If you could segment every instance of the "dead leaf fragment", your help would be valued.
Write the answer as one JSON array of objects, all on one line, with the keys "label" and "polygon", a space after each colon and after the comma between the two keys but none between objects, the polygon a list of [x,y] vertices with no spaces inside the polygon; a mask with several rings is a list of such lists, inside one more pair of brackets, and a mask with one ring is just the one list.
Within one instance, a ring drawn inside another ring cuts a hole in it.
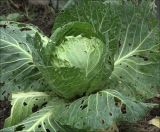
[{"label": "dead leaf fragment", "polygon": [[158,116],[154,118],[149,121],[148,123],[153,125],[159,128],[160,128],[160,117]]}]

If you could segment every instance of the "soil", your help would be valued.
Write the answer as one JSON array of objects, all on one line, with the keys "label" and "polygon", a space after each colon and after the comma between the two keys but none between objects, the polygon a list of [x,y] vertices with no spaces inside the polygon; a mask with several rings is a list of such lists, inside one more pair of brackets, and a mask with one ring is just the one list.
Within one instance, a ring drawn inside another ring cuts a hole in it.
[{"label": "soil", "polygon": [[45,35],[50,36],[51,34],[52,29],[54,22],[54,21],[56,14],[54,10],[51,6],[35,5],[28,4],[26,0],[11,0],[13,2],[10,2],[10,0],[4,0],[0,0],[0,7],[1,11],[0,12],[0,16],[4,15],[6,16],[11,13],[18,13],[22,14],[22,17],[19,19],[17,20],[20,22],[31,24],[38,26],[44,33]]},{"label": "soil", "polygon": [[0,129],[3,128],[4,122],[4,121],[10,114],[11,106],[11,102],[7,100],[3,101],[0,101]]},{"label": "soil", "polygon": [[[21,13],[24,15],[21,19],[17,20],[20,22],[32,24],[37,26],[43,31],[45,35],[49,36],[51,35],[51,31],[53,26],[56,15],[55,11],[52,9],[51,8],[46,11],[46,8],[43,6],[37,6],[39,5],[33,6],[34,5],[31,6],[27,4],[24,0],[11,0],[14,2],[12,3],[8,0],[0,0],[0,7],[1,11],[0,12],[0,16],[5,15],[7,15],[11,13]],[[122,132],[159,132],[159,130],[157,127],[148,124],[148,121],[156,116],[160,116],[160,110],[159,108],[155,108],[150,111],[150,112],[144,119],[133,124],[125,123],[127,122],[122,123],[119,127],[119,131]],[[6,119],[9,115],[11,107],[10,101],[4,100],[6,101],[0,101],[0,129],[1,129],[4,123],[5,117]],[[156,97],[145,101],[151,103],[156,103],[160,104],[160,98]],[[28,9],[28,11],[25,10]],[[27,17],[30,16],[32,17]]]}]

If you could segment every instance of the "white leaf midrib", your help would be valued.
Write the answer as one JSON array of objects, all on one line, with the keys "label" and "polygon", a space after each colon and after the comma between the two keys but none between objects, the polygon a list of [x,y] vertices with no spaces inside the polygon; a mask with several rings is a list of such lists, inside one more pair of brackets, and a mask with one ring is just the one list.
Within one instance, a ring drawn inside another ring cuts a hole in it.
[{"label": "white leaf midrib", "polygon": [[[44,96],[42,97],[47,96],[45,97],[50,96],[46,94],[41,92],[29,92],[25,93],[20,93],[12,94],[12,101],[13,99],[11,113],[9,119],[10,117],[12,123],[12,119],[14,108],[15,107],[17,102],[20,100],[20,102],[22,98],[23,100],[23,101],[27,99],[28,98],[32,98],[42,96]],[[36,93],[38,94],[35,94]]]},{"label": "white leaf midrib", "polygon": [[19,46],[16,46],[16,44],[14,44],[3,39],[0,39],[1,41],[6,43],[10,44],[10,46],[14,47],[22,51],[24,51],[22,52],[32,60],[32,58],[31,54],[30,54]]},{"label": "white leaf midrib", "polygon": [[114,64],[115,66],[119,64],[126,58],[130,57],[136,53],[137,53],[137,51],[144,43],[147,39],[153,32],[153,30],[142,40],[144,41],[141,41],[137,47],[133,50],[127,54],[120,58],[116,60]]},{"label": "white leaf midrib", "polygon": [[13,99],[17,98],[15,99],[24,98],[34,97],[43,96],[50,96],[45,93],[41,92],[29,92],[25,93],[21,92],[19,93],[14,94],[13,92],[12,97]]},{"label": "white leaf midrib", "polygon": [[50,111],[45,114],[35,122],[32,126],[33,127],[31,127],[25,131],[27,132],[31,132],[38,124],[42,122],[47,118],[49,118],[52,113]]}]

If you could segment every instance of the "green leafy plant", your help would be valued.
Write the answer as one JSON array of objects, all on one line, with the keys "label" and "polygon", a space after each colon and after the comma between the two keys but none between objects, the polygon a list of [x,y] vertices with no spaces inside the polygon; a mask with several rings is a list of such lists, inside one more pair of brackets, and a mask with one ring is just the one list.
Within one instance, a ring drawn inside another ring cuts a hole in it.
[{"label": "green leafy plant", "polygon": [[150,6],[152,1],[142,1],[138,4],[131,1],[124,2],[120,1],[88,0],[83,0],[79,1],[75,1],[74,4],[66,8],[64,12],[61,12],[57,18],[53,29],[53,33],[50,38],[46,37],[38,28],[32,25],[24,24],[15,22],[5,21],[0,21],[0,55],[1,59],[0,66],[1,79],[0,100],[12,99],[12,107],[10,116],[5,121],[5,126],[1,131],[41,131],[52,132],[56,131],[65,132],[94,131],[117,130],[116,124],[120,123],[123,121],[134,122],[144,117],[148,111],[156,105],[154,104],[143,103],[145,99],[155,96],[159,93],[160,81],[160,34],[157,27],[157,22],[154,16],[154,9]]},{"label": "green leafy plant", "polygon": [[[36,60],[38,58],[35,54],[34,56],[36,64],[43,75],[49,83],[50,85],[58,95],[68,99],[73,98],[77,96],[81,96],[84,94],[88,94],[97,90],[103,88],[113,69],[113,64],[110,58],[111,58],[108,50],[107,52],[105,45],[101,40],[91,35],[96,35],[93,31],[91,26],[86,23],[72,22],[68,24],[61,28],[58,28],[52,36],[51,42],[47,46],[47,47],[42,49],[38,54],[45,54],[42,57],[42,61]],[[71,30],[74,30],[73,33],[67,33]],[[80,33],[82,35],[75,36]],[[41,46],[36,48],[38,50]],[[69,35],[75,35],[73,36],[67,36]]]}]

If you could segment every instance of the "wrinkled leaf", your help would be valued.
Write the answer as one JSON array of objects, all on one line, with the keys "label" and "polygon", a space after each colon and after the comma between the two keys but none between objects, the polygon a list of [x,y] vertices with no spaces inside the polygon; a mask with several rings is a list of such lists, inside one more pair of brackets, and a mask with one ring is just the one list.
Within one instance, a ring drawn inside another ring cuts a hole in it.
[{"label": "wrinkled leaf", "polygon": [[0,92],[0,99],[2,100],[9,97],[9,91],[14,91],[18,90],[19,91],[23,89],[23,90],[32,89],[39,89],[43,87],[44,87],[44,83],[45,83],[41,75],[41,74],[35,66],[33,62],[32,53],[32,48],[33,42],[32,44],[29,38],[28,40],[29,37],[33,38],[36,32],[39,32],[39,35],[40,34],[43,41],[44,47],[48,42],[48,38],[43,36],[43,34],[38,31],[38,29],[37,28],[33,26],[20,23],[13,22],[1,21],[0,24],[0,59],[0,83],[1,87]]},{"label": "wrinkled leaf", "polygon": [[[54,107],[55,107],[54,103],[51,103],[51,104],[36,112],[31,115],[26,119],[24,120],[20,123],[11,127],[3,128],[5,129],[0,130],[0,132],[16,132],[14,131],[28,132],[35,131],[35,132],[39,131],[50,132],[72,132],[70,131],[79,132],[84,132],[86,131],[82,131],[75,129],[74,129],[68,126],[62,126],[61,124],[54,120],[54,117],[57,115],[54,115]],[[52,101],[54,102],[53,99]],[[57,99],[56,101],[58,102]]]},{"label": "wrinkled leaf", "polygon": [[53,108],[51,107],[47,107],[31,115],[32,116],[28,118],[21,123],[17,125],[3,129],[2,128],[2,132],[5,131],[13,132],[16,131],[28,132],[35,131],[51,131],[55,132],[59,130],[62,130],[60,131],[65,132],[65,128],[64,130],[57,122],[52,119],[52,112]]},{"label": "wrinkled leaf", "polygon": [[131,100],[118,92],[114,90],[104,90],[92,95],[78,99],[71,103],[67,104],[62,107],[60,107],[57,111],[55,119],[63,124],[68,125],[76,127],[75,128],[92,130],[109,128],[114,122],[123,121],[134,122],[138,120],[143,117],[152,105],[142,103]]},{"label": "wrinkled leaf", "polygon": [[14,94],[12,94],[12,100],[11,104],[12,106],[11,110],[10,117],[8,117],[5,121],[5,126],[3,127],[9,127],[17,124],[26,118],[33,113],[37,111],[41,108],[45,106],[48,102],[50,98],[48,97],[50,96],[45,93],[41,92],[30,92],[22,93],[23,92]]},{"label": "wrinkled leaf", "polygon": [[121,88],[117,88],[117,90],[126,92],[127,94],[131,96],[135,95],[140,98],[146,98],[154,96],[159,92],[158,88],[160,85],[160,33],[157,26],[156,18],[153,14],[152,9],[149,5],[151,3],[148,1],[143,1],[137,6],[136,6],[129,2],[127,2],[122,6],[117,6],[117,13],[120,17],[121,27],[121,32],[119,35],[119,41],[117,44],[117,50],[114,59],[115,59],[114,66],[114,70],[111,77],[112,81],[117,80],[118,84]]}]

